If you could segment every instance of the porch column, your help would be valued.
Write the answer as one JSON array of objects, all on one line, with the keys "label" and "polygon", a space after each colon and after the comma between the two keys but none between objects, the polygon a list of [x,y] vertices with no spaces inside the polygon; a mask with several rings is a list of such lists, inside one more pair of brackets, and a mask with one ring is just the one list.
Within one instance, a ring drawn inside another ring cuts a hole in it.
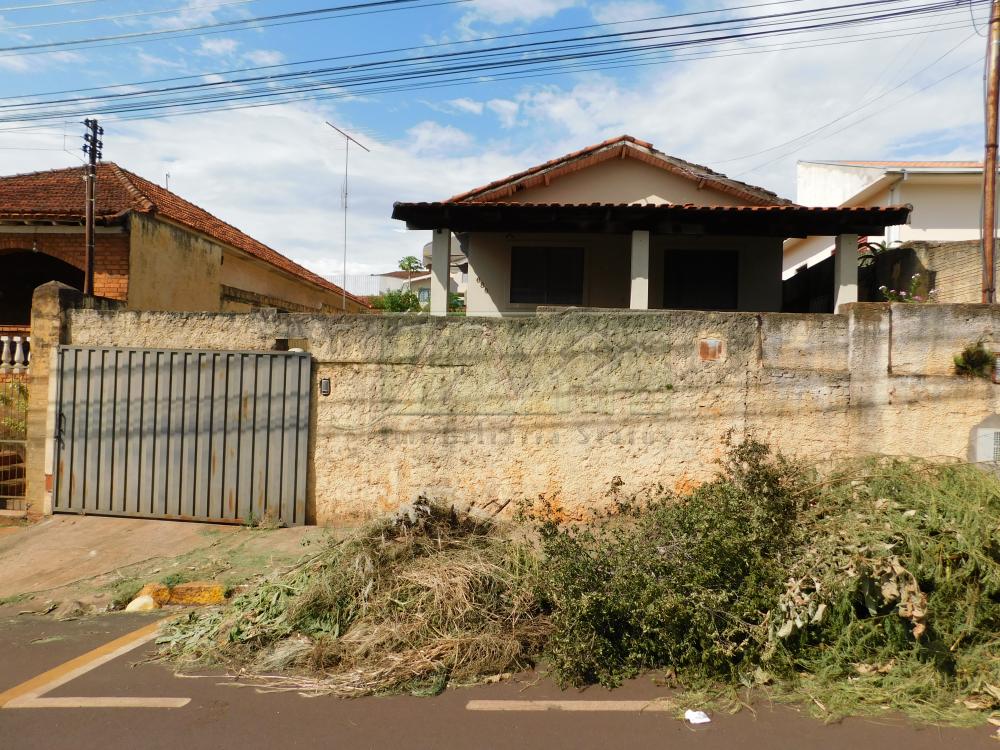
[{"label": "porch column", "polygon": [[448,305],[451,235],[450,229],[442,228],[433,230],[431,260],[430,299],[430,314],[436,316],[447,316]]},{"label": "porch column", "polygon": [[631,245],[631,272],[630,309],[645,310],[649,309],[650,244],[650,232],[645,230],[636,230],[632,232]]},{"label": "porch column", "polygon": [[858,301],[858,234],[842,234],[837,236],[835,241],[834,270],[834,312],[836,313],[841,305]]}]

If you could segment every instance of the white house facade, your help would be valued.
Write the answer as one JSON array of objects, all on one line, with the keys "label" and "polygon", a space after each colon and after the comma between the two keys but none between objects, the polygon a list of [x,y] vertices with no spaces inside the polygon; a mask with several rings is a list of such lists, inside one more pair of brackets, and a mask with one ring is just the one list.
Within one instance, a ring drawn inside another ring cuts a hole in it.
[{"label": "white house facade", "polygon": [[[954,242],[980,239],[983,170],[981,163],[958,161],[803,161],[797,164],[797,204],[807,206],[874,207],[910,205],[912,209],[908,224],[887,227],[884,233],[866,235],[869,242],[902,243],[914,241],[935,242]],[[831,256],[834,244],[829,237],[814,236],[805,238],[793,238],[785,241],[782,275],[787,279],[803,266],[811,267]]]}]

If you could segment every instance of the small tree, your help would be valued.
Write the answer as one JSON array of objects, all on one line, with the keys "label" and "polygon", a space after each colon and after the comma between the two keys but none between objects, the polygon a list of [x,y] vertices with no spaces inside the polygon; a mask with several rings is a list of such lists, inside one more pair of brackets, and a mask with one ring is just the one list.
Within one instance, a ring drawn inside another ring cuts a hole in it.
[{"label": "small tree", "polygon": [[390,290],[380,295],[368,298],[374,308],[388,312],[419,312],[421,307],[418,295],[410,290],[407,289],[403,290]]},{"label": "small tree", "polygon": [[417,256],[408,255],[401,259],[398,264],[400,270],[407,272],[407,286],[409,289],[412,273],[424,270],[424,266],[421,260]]}]

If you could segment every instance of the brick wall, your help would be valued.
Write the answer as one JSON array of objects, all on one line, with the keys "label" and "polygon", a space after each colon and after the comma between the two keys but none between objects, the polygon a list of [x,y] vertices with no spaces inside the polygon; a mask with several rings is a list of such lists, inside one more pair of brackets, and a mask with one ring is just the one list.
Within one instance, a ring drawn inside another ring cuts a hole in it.
[{"label": "brick wall", "polygon": [[[124,233],[113,235],[97,235],[95,249],[94,292],[96,296],[125,301],[128,293],[129,251],[129,235]],[[39,251],[52,256],[83,270],[85,251],[85,240],[82,228],[79,233],[66,234],[60,233],[19,234],[0,233],[0,253],[7,250],[31,250],[33,246]]]}]

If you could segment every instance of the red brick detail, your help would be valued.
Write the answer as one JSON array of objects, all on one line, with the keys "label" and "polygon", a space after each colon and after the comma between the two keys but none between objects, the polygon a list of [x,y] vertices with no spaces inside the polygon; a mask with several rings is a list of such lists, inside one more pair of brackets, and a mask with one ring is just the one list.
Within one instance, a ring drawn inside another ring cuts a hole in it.
[{"label": "red brick detail", "polygon": [[[129,262],[129,239],[127,235],[100,235],[96,236],[94,263],[94,292],[95,296],[127,301]],[[83,232],[68,234],[5,234],[0,231],[0,256],[9,251],[35,250],[57,258],[83,271],[85,263],[85,237]]]}]

